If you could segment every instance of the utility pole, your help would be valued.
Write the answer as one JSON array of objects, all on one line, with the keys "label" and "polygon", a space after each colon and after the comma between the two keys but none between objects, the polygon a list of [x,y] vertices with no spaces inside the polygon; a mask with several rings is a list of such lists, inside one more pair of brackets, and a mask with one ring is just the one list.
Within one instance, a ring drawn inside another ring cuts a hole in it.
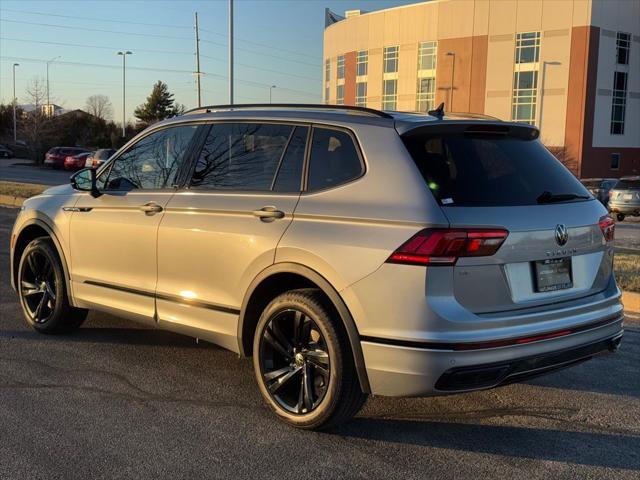
[{"label": "utility pole", "polygon": [[200,64],[200,54],[199,45],[200,41],[199,36],[198,17],[198,14],[199,13],[195,12],[195,30],[196,52],[196,69],[195,76],[196,74],[197,94],[197,106],[201,108],[201,82],[200,75],[201,77]]},{"label": "utility pole", "polygon": [[17,102],[15,84],[15,68],[20,65],[18,63],[14,63],[13,66],[13,129],[14,145],[15,145],[17,141],[16,118],[16,106]]},{"label": "utility pole", "polygon": [[273,103],[272,102],[272,91],[275,87],[276,89],[276,85],[271,85],[269,88],[269,104]]},{"label": "utility pole", "polygon": [[50,105],[50,96],[49,91],[50,93],[49,84],[49,64],[60,58],[61,58],[61,56],[57,56],[46,62],[46,79],[47,101],[47,114],[49,113]]},{"label": "utility pole", "polygon": [[122,134],[123,139],[126,135],[126,93],[126,56],[133,53],[130,51],[120,51],[116,53],[122,56],[123,62],[123,111]]},{"label": "utility pole", "polygon": [[228,67],[229,71],[229,103],[230,105],[234,104],[234,74],[233,70],[234,62],[233,50],[234,52],[233,43],[233,0],[228,0],[228,19],[229,23],[228,28],[229,33],[228,46],[229,50],[228,54],[229,60],[228,58],[229,63]]}]

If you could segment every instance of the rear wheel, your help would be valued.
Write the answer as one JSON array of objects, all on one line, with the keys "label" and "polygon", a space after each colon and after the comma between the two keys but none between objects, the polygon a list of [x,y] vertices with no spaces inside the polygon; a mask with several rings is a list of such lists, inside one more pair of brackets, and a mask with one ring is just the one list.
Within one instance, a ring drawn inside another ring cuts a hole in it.
[{"label": "rear wheel", "polygon": [[80,326],[86,318],[87,310],[75,308],[69,304],[61,261],[49,238],[43,237],[31,241],[23,251],[18,270],[18,291],[24,317],[28,324],[41,333],[53,334],[67,332]]},{"label": "rear wheel", "polygon": [[341,328],[340,319],[336,318],[318,289],[300,289],[288,292],[277,297],[267,306],[260,318],[254,339],[253,355],[256,378],[263,397],[278,416],[287,423],[293,426],[306,429],[324,429],[336,426],[347,421],[359,411],[367,398],[360,389],[352,354],[347,339]]},{"label": "rear wheel", "polygon": [[616,216],[617,220],[622,222],[623,220],[624,222],[625,216],[625,215],[621,213],[618,213]]}]

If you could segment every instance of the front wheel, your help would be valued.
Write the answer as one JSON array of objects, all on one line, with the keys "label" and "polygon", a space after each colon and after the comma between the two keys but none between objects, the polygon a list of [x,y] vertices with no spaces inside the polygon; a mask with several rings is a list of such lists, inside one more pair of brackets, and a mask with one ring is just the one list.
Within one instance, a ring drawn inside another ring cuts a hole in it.
[{"label": "front wheel", "polygon": [[298,428],[311,429],[327,429],[346,422],[359,411],[366,400],[366,395],[361,391],[350,347],[339,319],[318,289],[300,289],[285,293],[275,298],[266,308],[262,314],[257,327],[253,347],[253,360],[256,377],[261,393],[274,412],[287,423]]},{"label": "front wheel", "polygon": [[80,326],[86,318],[87,310],[72,307],[68,301],[64,273],[60,259],[50,239],[44,237],[35,239],[28,244],[21,256],[18,273],[18,291],[24,317],[28,324],[41,333],[53,334],[67,332]]}]

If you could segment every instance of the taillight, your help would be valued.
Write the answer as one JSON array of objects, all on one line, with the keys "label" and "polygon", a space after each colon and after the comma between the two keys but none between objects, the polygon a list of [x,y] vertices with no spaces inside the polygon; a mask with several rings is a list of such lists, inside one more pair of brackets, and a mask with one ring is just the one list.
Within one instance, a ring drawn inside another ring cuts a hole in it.
[{"label": "taillight", "polygon": [[459,257],[468,257],[489,256],[495,254],[506,238],[509,233],[505,230],[473,229],[424,229],[416,234],[401,246],[388,258],[387,263],[394,263],[414,265],[454,265]]},{"label": "taillight", "polygon": [[602,216],[599,221],[599,226],[601,230],[606,242],[610,242],[614,240],[615,228],[615,222],[611,217],[607,216]]}]

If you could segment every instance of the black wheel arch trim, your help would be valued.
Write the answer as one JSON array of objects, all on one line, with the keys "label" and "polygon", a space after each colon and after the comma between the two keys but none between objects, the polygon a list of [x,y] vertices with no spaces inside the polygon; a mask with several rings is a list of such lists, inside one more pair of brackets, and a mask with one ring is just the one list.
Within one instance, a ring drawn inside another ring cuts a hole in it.
[{"label": "black wheel arch trim", "polygon": [[260,272],[254,279],[247,290],[242,303],[238,325],[237,336],[240,355],[246,357],[248,355],[244,347],[243,337],[245,316],[248,304],[256,288],[270,276],[281,273],[288,273],[300,275],[318,286],[331,301],[339,313],[348,336],[361,389],[365,393],[371,393],[370,386],[365,366],[364,357],[360,341],[360,335],[354,320],[346,304],[336,289],[322,275],[306,266],[296,263],[284,262],[274,264]]},{"label": "black wheel arch trim", "polygon": [[16,263],[19,259],[15,258],[15,246],[23,233],[27,228],[34,225],[39,227],[46,231],[48,236],[52,241],[61,261],[66,285],[66,290],[69,302],[73,305],[71,291],[70,273],[68,267],[66,257],[59,241],[53,230],[46,222],[39,218],[34,218],[29,220],[28,220],[21,226],[20,231],[16,233],[16,238],[14,247],[11,251],[10,267],[11,269],[11,280],[12,288],[17,292],[16,278],[18,273]]}]

